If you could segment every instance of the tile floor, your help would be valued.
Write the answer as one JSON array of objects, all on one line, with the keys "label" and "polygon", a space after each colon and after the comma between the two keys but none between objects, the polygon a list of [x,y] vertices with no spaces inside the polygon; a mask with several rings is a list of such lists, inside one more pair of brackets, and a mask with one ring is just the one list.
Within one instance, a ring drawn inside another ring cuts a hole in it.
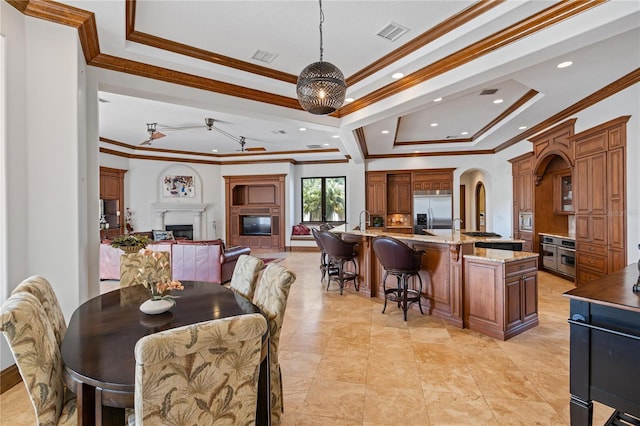
[{"label": "tile floor", "polygon": [[[572,283],[543,272],[539,272],[539,326],[505,342],[498,341],[471,331],[455,328],[436,318],[411,310],[407,323],[402,320],[402,311],[390,304],[385,314],[381,314],[382,302],[357,296],[351,286],[340,296],[335,283],[328,289],[319,280],[318,253],[258,253],[260,257],[286,256],[280,264],[297,273],[297,280],[292,288],[282,331],[280,361],[282,366],[285,411],[283,425],[569,425],[568,358],[569,349],[568,300],[561,294],[574,287]],[[23,385],[19,385],[0,396],[0,425],[32,425],[34,417]],[[595,404],[594,424],[604,424],[611,412],[610,408]],[[104,292],[117,287],[117,283],[103,283]]]}]

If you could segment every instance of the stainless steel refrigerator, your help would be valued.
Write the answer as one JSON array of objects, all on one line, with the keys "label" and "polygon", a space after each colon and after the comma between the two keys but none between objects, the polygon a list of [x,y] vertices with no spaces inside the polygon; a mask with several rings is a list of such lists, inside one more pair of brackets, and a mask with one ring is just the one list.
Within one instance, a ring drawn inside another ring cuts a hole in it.
[{"label": "stainless steel refrigerator", "polygon": [[453,224],[453,204],[452,199],[453,195],[451,190],[435,190],[433,191],[415,191],[413,195],[414,231],[417,234],[422,233],[422,229],[451,229]]}]

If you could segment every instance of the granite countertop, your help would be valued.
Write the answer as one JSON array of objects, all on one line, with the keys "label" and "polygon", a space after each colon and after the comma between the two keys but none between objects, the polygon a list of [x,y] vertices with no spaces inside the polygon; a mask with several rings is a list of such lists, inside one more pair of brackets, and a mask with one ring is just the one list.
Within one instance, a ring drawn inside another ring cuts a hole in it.
[{"label": "granite countertop", "polygon": [[537,234],[542,235],[549,236],[553,237],[566,239],[575,240],[575,234],[563,233],[554,233],[540,232]]},{"label": "granite countertop", "polygon": [[345,224],[332,229],[333,232],[338,232],[347,234],[373,237],[383,235],[388,236],[402,240],[434,243],[457,244],[469,244],[482,241],[485,242],[523,242],[523,240],[499,237],[473,237],[464,235],[459,231],[452,232],[451,230],[433,230],[429,231],[430,235],[424,235],[397,233],[387,231],[374,227],[366,228],[365,231],[355,230],[347,230]]},{"label": "granite countertop", "polygon": [[488,260],[501,263],[505,263],[539,257],[538,253],[520,251],[502,250],[496,249],[474,248],[473,254],[465,254],[463,258],[484,260]]}]

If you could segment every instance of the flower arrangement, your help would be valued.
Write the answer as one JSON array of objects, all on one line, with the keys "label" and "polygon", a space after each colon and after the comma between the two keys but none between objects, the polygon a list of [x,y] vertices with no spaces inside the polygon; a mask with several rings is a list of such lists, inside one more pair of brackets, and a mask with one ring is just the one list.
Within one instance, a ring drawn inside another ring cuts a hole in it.
[{"label": "flower arrangement", "polygon": [[146,257],[142,265],[138,270],[140,279],[139,280],[150,292],[152,300],[169,299],[174,299],[178,297],[168,293],[172,290],[183,290],[184,288],[180,281],[167,279],[170,277],[170,266],[168,258],[163,252],[155,252],[149,249],[140,250],[140,254]]},{"label": "flower arrangement", "polygon": [[121,235],[113,239],[110,245],[115,248],[123,248],[121,249],[130,248],[136,251],[145,248],[150,241],[150,239],[146,236],[125,235]]}]

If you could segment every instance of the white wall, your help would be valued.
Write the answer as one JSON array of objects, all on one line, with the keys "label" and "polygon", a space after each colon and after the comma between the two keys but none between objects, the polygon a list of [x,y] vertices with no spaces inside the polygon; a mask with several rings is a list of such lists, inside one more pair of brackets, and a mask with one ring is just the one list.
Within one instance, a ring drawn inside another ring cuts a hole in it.
[{"label": "white wall", "polygon": [[[81,301],[81,290],[89,285],[87,254],[86,203],[88,183],[85,168],[86,157],[90,150],[87,146],[85,117],[84,68],[78,59],[79,45],[76,29],[25,16],[3,1],[1,8],[3,34],[6,38],[7,72],[7,102],[6,131],[7,175],[11,178],[7,182],[6,195],[11,202],[7,208],[7,220],[9,227],[4,244],[10,248],[6,274],[11,289],[27,276],[34,274],[45,275],[52,283],[67,319]],[[3,348],[2,369],[14,361],[6,357]]]}]

